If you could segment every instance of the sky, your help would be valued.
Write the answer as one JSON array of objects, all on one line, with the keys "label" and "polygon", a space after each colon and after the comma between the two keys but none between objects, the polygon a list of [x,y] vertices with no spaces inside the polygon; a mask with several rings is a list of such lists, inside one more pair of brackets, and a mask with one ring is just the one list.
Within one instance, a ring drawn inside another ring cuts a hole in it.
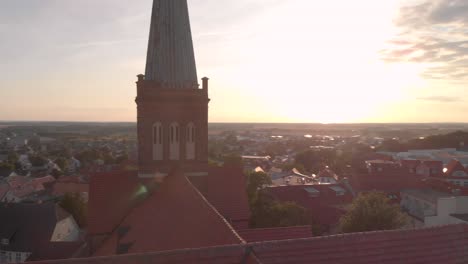
[{"label": "sky", "polygon": [[[468,0],[384,0],[335,0],[331,1],[291,0],[188,0],[199,77],[210,77],[210,122],[292,122],[319,123],[452,122],[468,122],[467,86],[468,78]],[[136,121],[136,74],[144,73],[152,0],[0,0],[0,120],[57,121]]]}]

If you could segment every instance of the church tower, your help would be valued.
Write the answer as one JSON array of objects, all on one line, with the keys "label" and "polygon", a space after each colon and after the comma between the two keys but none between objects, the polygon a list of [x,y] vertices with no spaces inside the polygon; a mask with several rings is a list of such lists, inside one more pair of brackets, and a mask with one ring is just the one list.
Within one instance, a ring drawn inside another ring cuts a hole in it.
[{"label": "church tower", "polygon": [[190,24],[187,0],[154,0],[152,14],[145,75],[138,75],[136,105],[137,103],[138,126],[139,173],[141,177],[165,176],[174,168],[181,165],[185,168],[199,168],[207,164],[208,156],[208,102],[208,78],[203,78],[201,90],[199,87]]}]

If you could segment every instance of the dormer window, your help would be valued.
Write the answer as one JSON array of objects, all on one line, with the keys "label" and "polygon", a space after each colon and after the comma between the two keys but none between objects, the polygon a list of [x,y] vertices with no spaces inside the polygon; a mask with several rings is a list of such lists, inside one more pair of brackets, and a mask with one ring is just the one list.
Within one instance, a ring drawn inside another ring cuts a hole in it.
[{"label": "dormer window", "polygon": [[338,186],[333,186],[329,188],[331,189],[335,192],[336,196],[344,196],[346,192],[344,189]]},{"label": "dormer window", "polygon": [[316,189],[312,187],[308,187],[303,189],[308,193],[309,197],[318,197],[320,195],[320,191],[319,191]]}]

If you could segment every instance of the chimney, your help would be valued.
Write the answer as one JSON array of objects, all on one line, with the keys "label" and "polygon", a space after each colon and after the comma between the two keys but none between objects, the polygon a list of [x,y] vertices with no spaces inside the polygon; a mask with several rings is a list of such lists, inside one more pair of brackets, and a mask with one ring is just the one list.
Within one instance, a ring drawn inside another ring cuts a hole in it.
[{"label": "chimney", "polygon": [[206,91],[208,91],[208,84],[209,78],[205,77],[203,78],[202,79],[202,89]]}]

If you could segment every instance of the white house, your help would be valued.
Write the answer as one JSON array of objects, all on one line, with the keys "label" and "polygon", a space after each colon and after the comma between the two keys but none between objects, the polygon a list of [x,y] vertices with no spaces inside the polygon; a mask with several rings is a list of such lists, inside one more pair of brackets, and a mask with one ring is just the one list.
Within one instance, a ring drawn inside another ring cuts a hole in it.
[{"label": "white house", "polygon": [[461,196],[457,197],[453,197],[439,198],[437,202],[437,207],[435,216],[429,216],[425,217],[425,226],[434,226],[454,224],[464,223],[468,223],[468,196]]},{"label": "white house", "polygon": [[437,203],[440,198],[445,198],[454,196],[452,194],[444,193],[432,190],[433,189],[410,189],[401,191],[401,201],[400,203],[401,207],[407,211],[409,215],[421,221],[424,221],[426,217],[433,216],[437,215]]}]

